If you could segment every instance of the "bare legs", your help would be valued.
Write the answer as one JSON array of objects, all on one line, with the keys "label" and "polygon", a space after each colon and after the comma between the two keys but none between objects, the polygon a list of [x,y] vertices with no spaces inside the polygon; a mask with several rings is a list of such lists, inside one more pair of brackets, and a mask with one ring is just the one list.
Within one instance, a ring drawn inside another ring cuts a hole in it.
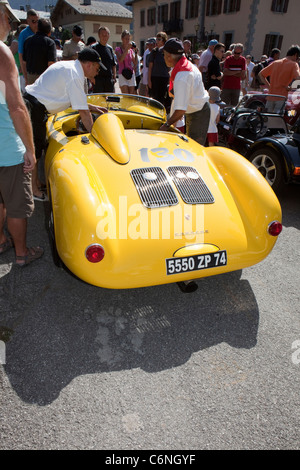
[{"label": "bare legs", "polygon": [[[27,228],[27,218],[23,219],[17,218],[11,218],[7,217],[7,227],[10,234],[13,240],[14,245],[16,254],[16,256],[23,256],[27,254],[26,240]],[[6,210],[4,204],[0,204],[0,243],[4,243],[7,239],[7,238],[4,232],[4,226],[6,215]]]}]

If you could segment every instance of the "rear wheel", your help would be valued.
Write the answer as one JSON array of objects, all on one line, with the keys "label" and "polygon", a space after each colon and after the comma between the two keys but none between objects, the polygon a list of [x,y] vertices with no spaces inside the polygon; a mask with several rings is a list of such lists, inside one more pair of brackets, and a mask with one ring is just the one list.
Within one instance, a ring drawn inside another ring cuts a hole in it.
[{"label": "rear wheel", "polygon": [[63,267],[63,263],[61,260],[57,250],[55,236],[54,218],[52,205],[51,194],[49,194],[50,207],[48,217],[48,230],[51,249],[51,252],[54,264],[58,267]]},{"label": "rear wheel", "polygon": [[278,154],[271,149],[267,148],[263,148],[256,151],[248,157],[252,164],[257,168],[267,181],[275,192],[279,191],[283,188],[284,184],[284,174],[282,162]]}]

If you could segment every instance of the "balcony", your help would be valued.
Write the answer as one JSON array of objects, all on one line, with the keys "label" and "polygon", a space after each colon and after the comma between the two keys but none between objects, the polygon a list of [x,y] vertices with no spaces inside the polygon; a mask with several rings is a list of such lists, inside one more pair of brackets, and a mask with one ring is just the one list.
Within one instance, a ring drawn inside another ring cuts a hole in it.
[{"label": "balcony", "polygon": [[164,22],[163,23],[163,32],[164,30],[167,34],[181,32],[183,31],[183,20],[181,19],[174,19]]}]

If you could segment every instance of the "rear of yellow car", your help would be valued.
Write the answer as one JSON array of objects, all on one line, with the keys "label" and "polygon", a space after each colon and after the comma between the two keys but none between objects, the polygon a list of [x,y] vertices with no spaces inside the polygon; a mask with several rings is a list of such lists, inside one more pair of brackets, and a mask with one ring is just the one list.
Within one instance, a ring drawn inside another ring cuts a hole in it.
[{"label": "rear of yellow car", "polygon": [[259,262],[269,254],[276,241],[276,230],[280,232],[281,210],[277,198],[262,176],[247,160],[232,151],[218,147],[204,148],[180,134],[150,130],[120,129],[115,133],[116,123],[113,115],[111,129],[109,125],[110,118],[99,118],[87,144],[79,137],[75,137],[63,146],[53,142],[47,153],[46,164],[52,203],[57,250],[62,260],[73,273],[88,283],[107,288],[131,288],[185,281],[241,269]]}]

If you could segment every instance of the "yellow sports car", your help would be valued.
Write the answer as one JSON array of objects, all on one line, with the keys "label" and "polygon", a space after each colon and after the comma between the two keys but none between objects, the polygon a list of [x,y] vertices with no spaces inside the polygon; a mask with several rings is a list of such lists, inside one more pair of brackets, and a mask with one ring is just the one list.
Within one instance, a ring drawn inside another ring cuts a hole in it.
[{"label": "yellow sports car", "polygon": [[281,230],[281,208],[273,190],[255,167],[243,157],[229,149],[218,147],[205,148],[172,127],[166,132],[158,130],[167,118],[164,107],[153,99],[133,95],[101,94],[88,96],[88,102],[108,108],[108,113],[97,116],[90,134],[84,130],[77,111],[71,109],[50,117],[47,126],[49,142],[45,160],[45,168],[50,207],[49,225],[53,243],[53,251],[72,273],[86,282],[100,287],[120,289],[142,287],[176,282],[185,287],[194,279],[241,269],[258,263],[270,253]]}]

